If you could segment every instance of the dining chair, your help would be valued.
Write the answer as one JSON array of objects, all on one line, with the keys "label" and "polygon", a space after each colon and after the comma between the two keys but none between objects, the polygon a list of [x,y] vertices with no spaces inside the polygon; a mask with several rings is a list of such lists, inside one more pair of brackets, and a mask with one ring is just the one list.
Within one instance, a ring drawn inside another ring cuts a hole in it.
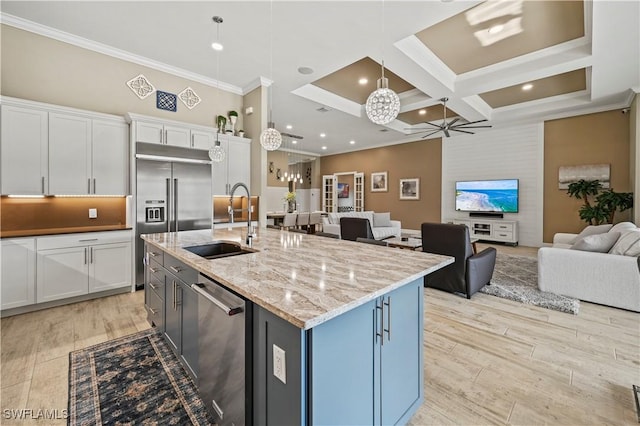
[{"label": "dining chair", "polygon": [[284,229],[286,229],[295,228],[298,214],[296,213],[286,213],[283,220],[282,227]]},{"label": "dining chair", "polygon": [[310,213],[306,212],[304,213],[298,213],[297,221],[296,224],[297,228],[302,229],[303,229],[308,232]]},{"label": "dining chair", "polygon": [[310,233],[315,233],[319,231],[318,226],[322,224],[322,213],[320,212],[311,212],[309,218],[309,229]]}]

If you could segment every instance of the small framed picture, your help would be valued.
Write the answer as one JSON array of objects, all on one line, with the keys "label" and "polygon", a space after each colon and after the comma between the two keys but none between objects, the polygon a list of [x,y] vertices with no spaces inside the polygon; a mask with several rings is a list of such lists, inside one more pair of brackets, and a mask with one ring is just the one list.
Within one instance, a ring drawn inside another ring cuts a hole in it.
[{"label": "small framed picture", "polygon": [[410,178],[408,179],[400,179],[400,200],[419,200],[419,178]]},{"label": "small framed picture", "polygon": [[383,172],[371,172],[371,192],[388,192],[387,179],[387,171]]}]

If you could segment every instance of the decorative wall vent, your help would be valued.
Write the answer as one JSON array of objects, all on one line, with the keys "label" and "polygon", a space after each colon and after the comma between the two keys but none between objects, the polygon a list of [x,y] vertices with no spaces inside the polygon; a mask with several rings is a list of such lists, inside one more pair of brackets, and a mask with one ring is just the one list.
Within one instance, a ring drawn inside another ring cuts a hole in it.
[{"label": "decorative wall vent", "polygon": [[161,91],[157,91],[157,96],[156,105],[158,109],[176,112],[177,108],[177,95],[166,92]]},{"label": "decorative wall vent", "polygon": [[192,109],[202,101],[199,97],[191,87],[188,87],[178,94],[178,98],[183,102],[188,109]]},{"label": "decorative wall vent", "polygon": [[140,99],[144,99],[153,93],[156,89],[151,83],[143,74],[139,74],[139,75],[130,80],[126,84]]},{"label": "decorative wall vent", "polygon": [[316,109],[316,111],[323,113],[325,113],[331,111],[331,109],[324,106],[319,107],[321,108]]}]

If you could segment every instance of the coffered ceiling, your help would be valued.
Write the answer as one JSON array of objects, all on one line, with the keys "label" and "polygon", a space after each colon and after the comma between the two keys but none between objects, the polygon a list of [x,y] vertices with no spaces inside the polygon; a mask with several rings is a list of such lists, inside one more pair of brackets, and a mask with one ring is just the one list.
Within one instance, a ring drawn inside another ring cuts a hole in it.
[{"label": "coffered ceiling", "polygon": [[[223,1],[207,2],[5,1],[0,4],[3,24],[20,27],[101,51],[111,51],[138,62],[214,85],[217,79],[231,92],[242,94],[254,89],[261,76],[273,82],[273,118],[278,129],[304,136],[297,149],[318,156],[420,139],[412,128],[424,128],[423,121],[442,121],[443,108],[439,98],[448,97],[446,118],[460,116],[459,122],[487,119],[494,128],[561,117],[626,107],[640,87],[640,1],[520,1],[516,0],[454,1]],[[387,126],[374,125],[365,116],[364,103],[380,77],[383,58],[390,87],[401,96],[401,114]],[[220,69],[215,73],[215,54],[209,46],[216,33],[210,18],[215,15],[224,16],[220,37],[226,49],[220,54]]]}]

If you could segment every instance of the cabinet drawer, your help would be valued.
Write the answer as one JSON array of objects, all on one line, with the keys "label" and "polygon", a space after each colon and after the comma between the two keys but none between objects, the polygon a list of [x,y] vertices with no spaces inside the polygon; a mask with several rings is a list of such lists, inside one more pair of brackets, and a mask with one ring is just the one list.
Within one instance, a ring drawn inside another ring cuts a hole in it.
[{"label": "cabinet drawer", "polygon": [[496,240],[505,241],[512,241],[513,239],[513,232],[501,231],[497,230],[492,234],[492,238]]},{"label": "cabinet drawer", "polygon": [[157,262],[160,266],[164,266],[164,252],[153,246],[147,244],[146,247],[146,252],[147,258],[150,262],[153,261]]},{"label": "cabinet drawer", "polygon": [[169,272],[187,284],[190,284],[196,282],[198,277],[196,271],[182,262],[175,258],[171,256],[166,256],[164,265],[167,271]]},{"label": "cabinet drawer", "polygon": [[508,232],[513,233],[513,224],[505,224],[499,223],[501,224],[495,224],[494,227],[495,232],[501,232],[499,233]]},{"label": "cabinet drawer", "polygon": [[151,265],[149,265],[148,270],[148,284],[151,289],[156,292],[160,299],[164,300],[165,274],[163,268],[155,268]]},{"label": "cabinet drawer", "polygon": [[148,313],[148,320],[157,326],[160,330],[164,330],[164,320],[163,303],[157,294],[153,291],[149,291],[147,303],[145,307]]},{"label": "cabinet drawer", "polygon": [[112,243],[125,242],[131,241],[131,237],[132,235],[130,231],[112,231],[110,232],[94,232],[70,234],[62,236],[46,236],[37,238],[37,250],[55,249],[58,248],[84,246],[88,245]]}]

